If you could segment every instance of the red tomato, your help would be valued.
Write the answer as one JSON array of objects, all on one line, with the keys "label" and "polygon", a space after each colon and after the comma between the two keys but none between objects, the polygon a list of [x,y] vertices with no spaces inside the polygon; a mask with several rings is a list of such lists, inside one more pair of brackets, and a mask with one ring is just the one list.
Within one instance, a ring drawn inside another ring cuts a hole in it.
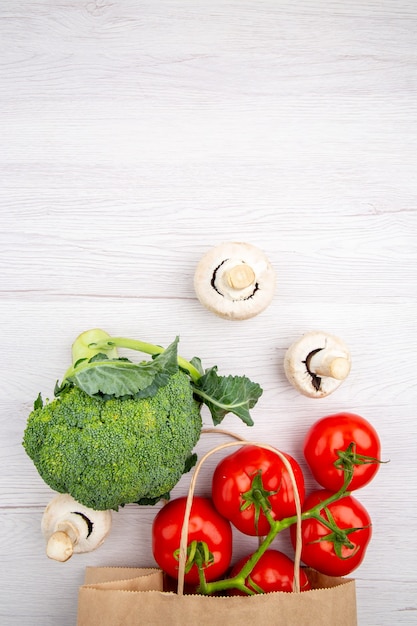
[{"label": "red tomato", "polygon": [[[279,591],[292,592],[294,583],[294,562],[283,553],[276,550],[267,550],[261,557],[249,576],[245,581],[245,585],[250,589],[258,593],[265,593]],[[230,579],[237,575],[252,555],[248,555],[240,560],[233,568],[229,576]],[[300,568],[300,591],[306,591],[312,588],[304,570]],[[230,589],[230,595],[247,595],[244,591],[237,589]]]},{"label": "red tomato", "polygon": [[[216,511],[210,499],[194,496],[189,521],[188,545],[194,541],[205,542],[214,558],[213,562],[204,570],[207,582],[220,578],[229,567],[232,555],[232,530],[229,522]],[[161,569],[174,578],[178,578],[178,560],[175,555],[180,546],[180,539],[186,505],[186,497],[181,497],[170,501],[160,510],[154,519],[152,530],[152,549],[155,560]],[[199,584],[198,570],[195,563],[185,577],[185,582],[191,584]]]},{"label": "red tomato", "polygon": [[[358,529],[347,533],[347,539],[351,544],[351,548],[337,543],[337,536],[333,538],[336,542],[330,540],[332,530],[316,519],[307,519],[302,522],[302,548],[301,559],[307,565],[326,575],[335,576],[343,576],[348,574],[358,567],[363,559],[372,533],[370,516],[361,503],[352,496],[345,496],[327,507],[336,525],[341,529]],[[306,498],[302,511],[307,511],[332,495],[333,492],[326,490],[316,490]],[[296,526],[292,525],[290,532],[292,542],[295,549]],[[329,521],[329,514],[324,510],[320,513],[324,519]],[[340,556],[336,553],[340,548]],[[321,539],[328,536],[329,540]]]},{"label": "red tomato", "polygon": [[323,418],[315,423],[307,433],[304,443],[304,455],[314,477],[321,486],[332,491],[338,491],[343,485],[345,474],[344,469],[335,467],[335,462],[339,459],[338,451],[344,451],[353,443],[352,454],[357,455],[353,459],[354,464],[353,477],[348,487],[349,491],[355,490],[369,483],[379,469],[380,461],[380,440],[373,426],[361,416],[350,413],[337,413]]},{"label": "red tomato", "polygon": [[[242,533],[253,536],[257,535],[262,536],[267,535],[270,529],[270,524],[261,509],[256,526],[256,505],[251,503],[245,508],[245,495],[250,490],[254,479],[257,475],[261,477],[263,487],[266,492],[270,492],[267,498],[269,502],[272,517],[277,520],[294,515],[296,511],[293,487],[287,469],[279,457],[273,452],[259,446],[247,446],[243,447],[220,461],[214,472],[212,482],[212,499],[217,510],[233,524]],[[294,473],[301,503],[303,502],[305,494],[304,478],[300,467],[294,459],[287,454],[283,454],[290,463]]]}]

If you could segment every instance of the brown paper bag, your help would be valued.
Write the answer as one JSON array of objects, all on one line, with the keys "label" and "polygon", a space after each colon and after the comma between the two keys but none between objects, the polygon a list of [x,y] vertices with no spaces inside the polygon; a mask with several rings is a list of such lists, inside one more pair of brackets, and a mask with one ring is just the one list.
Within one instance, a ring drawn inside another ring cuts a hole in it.
[{"label": "brown paper bag", "polygon": [[299,593],[277,592],[246,597],[212,597],[197,595],[180,595],[176,593],[163,591],[163,574],[161,570],[131,568],[129,577],[129,568],[88,568],[85,584],[79,590],[77,626],[228,626],[264,623],[276,626],[357,626],[355,583],[353,579],[327,577],[311,570],[306,570],[313,590]]},{"label": "brown paper bag", "polygon": [[[299,592],[301,504],[296,496],[297,514],[297,542],[294,561],[294,592],[277,592],[248,596],[207,596],[195,594],[184,594],[184,575],[187,547],[189,517],[196,480],[202,465],[210,455],[223,448],[236,445],[254,445],[253,442],[239,441],[218,446],[206,454],[196,466],[189,490],[181,537],[177,593],[164,590],[164,576],[162,570],[150,568],[87,568],[85,584],[79,589],[77,626],[242,626],[263,623],[279,626],[357,626],[355,580],[329,577],[306,568],[312,590]],[[297,487],[291,466],[286,458],[268,444],[254,444],[276,451],[287,468],[296,494]]]}]

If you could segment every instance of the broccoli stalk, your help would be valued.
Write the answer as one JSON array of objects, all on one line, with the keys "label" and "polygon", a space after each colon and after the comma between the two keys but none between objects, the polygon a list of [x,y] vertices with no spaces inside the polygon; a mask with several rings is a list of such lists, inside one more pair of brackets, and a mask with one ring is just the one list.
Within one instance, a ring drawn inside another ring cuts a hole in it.
[{"label": "broccoli stalk", "polygon": [[[194,395],[209,408],[214,424],[218,425],[227,413],[234,413],[250,426],[254,425],[249,410],[254,407],[262,392],[261,387],[244,376],[218,376],[216,365],[204,371],[199,358],[195,357],[189,361],[177,355],[178,338],[166,349],[157,345],[134,339],[110,336],[102,329],[94,329],[81,334],[75,341],[72,348],[73,364],[64,375],[63,386],[68,382],[76,384],[91,396],[102,395],[106,398],[131,396],[144,397],[152,395],[159,386],[165,384],[167,379],[178,367],[189,375]],[[153,361],[133,365],[129,360],[117,358],[117,348],[127,349],[152,355]]]},{"label": "broccoli stalk", "polygon": [[[75,341],[72,346],[73,364],[63,378],[71,376],[74,366],[79,360],[90,359],[102,353],[106,354],[108,358],[118,358],[117,348],[123,348],[141,352],[154,356],[164,353],[165,349],[159,346],[139,340],[120,337],[111,337],[104,331],[100,329],[95,329],[82,333]],[[190,362],[177,355],[177,361],[180,368],[186,370],[193,381],[197,382],[201,376],[201,372]]]}]

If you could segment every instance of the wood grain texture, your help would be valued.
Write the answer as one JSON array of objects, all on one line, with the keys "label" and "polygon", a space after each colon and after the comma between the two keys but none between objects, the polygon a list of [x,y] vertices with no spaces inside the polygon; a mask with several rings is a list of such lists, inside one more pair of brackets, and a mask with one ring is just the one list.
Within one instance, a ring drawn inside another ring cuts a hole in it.
[{"label": "wood grain texture", "polygon": [[[365,561],[356,572],[359,626],[411,625],[416,623],[417,564],[411,538],[417,533],[415,448],[416,440],[417,191],[415,171],[417,148],[417,6],[410,0],[321,1],[177,0],[146,1],[70,0],[3,0],[0,9],[0,313],[3,357],[0,361],[0,534],[4,553],[0,578],[0,622],[8,626],[68,626],[75,624],[77,593],[87,565],[153,565],[149,541],[154,508],[129,506],[113,516],[112,533],[101,549],[60,564],[47,560],[39,522],[52,493],[39,477],[21,444],[26,418],[39,391],[47,396],[67,367],[73,338],[87,328],[102,327],[118,335],[135,336],[165,345],[178,335],[183,356],[200,356],[207,367],[217,364],[221,373],[246,374],[264,387],[250,437],[274,443],[296,457],[306,470],[300,451],[305,430],[320,416],[345,409],[364,414],[380,431],[384,457],[391,461],[359,495],[374,520],[374,535]],[[265,313],[245,322],[225,322],[201,307],[192,288],[196,263],[209,248],[226,240],[247,241],[264,249],[277,271],[277,292]],[[334,394],[320,401],[302,397],[287,383],[283,369],[284,350],[304,332],[317,328],[341,336],[351,349],[353,364],[350,376]],[[235,536],[236,558],[252,548],[250,540]],[[247,428],[228,415],[224,426],[249,437]],[[211,437],[198,442],[199,453],[214,445]],[[185,493],[188,478],[184,476],[173,495]],[[199,488],[209,492],[209,470]]]}]

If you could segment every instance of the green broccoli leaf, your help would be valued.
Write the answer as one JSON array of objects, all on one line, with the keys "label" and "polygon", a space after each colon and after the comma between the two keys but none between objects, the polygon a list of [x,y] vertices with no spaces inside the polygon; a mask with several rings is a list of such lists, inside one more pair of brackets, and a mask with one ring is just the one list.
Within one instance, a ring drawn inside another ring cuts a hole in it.
[{"label": "green broccoli leaf", "polygon": [[125,358],[113,359],[108,359],[106,355],[101,353],[96,355],[89,360],[80,360],[68,374],[61,388],[64,388],[67,382],[77,386],[90,396],[102,398],[106,400],[112,397],[121,398],[128,397],[141,398],[153,396],[161,386],[166,385],[171,376],[178,371],[177,351],[178,337],[166,349],[151,360],[139,363],[134,363]]},{"label": "green broccoli leaf", "polygon": [[74,385],[66,379],[61,383],[57,380],[55,385],[54,394],[55,397],[62,396],[65,392],[70,390]]},{"label": "green broccoli leaf", "polygon": [[34,409],[42,408],[44,404],[43,401],[41,393],[39,393],[38,396],[34,402]]},{"label": "green broccoli leaf", "polygon": [[263,391],[259,384],[253,382],[248,378],[244,376],[219,376],[217,373],[217,365],[205,371],[207,372],[197,381],[193,383],[194,392],[208,407],[211,413],[214,425],[218,425],[223,419],[226,414],[230,412],[241,418],[243,422],[249,426],[253,426],[253,421],[250,415],[249,409],[253,408]]},{"label": "green broccoli leaf", "polygon": [[191,471],[192,468],[196,465],[198,458],[196,453],[192,453],[186,460],[183,473],[187,473]]},{"label": "green broccoli leaf", "polygon": [[193,357],[189,362],[190,364],[194,366],[196,370],[199,374],[201,376],[205,374],[201,361],[202,360],[198,357]]}]

